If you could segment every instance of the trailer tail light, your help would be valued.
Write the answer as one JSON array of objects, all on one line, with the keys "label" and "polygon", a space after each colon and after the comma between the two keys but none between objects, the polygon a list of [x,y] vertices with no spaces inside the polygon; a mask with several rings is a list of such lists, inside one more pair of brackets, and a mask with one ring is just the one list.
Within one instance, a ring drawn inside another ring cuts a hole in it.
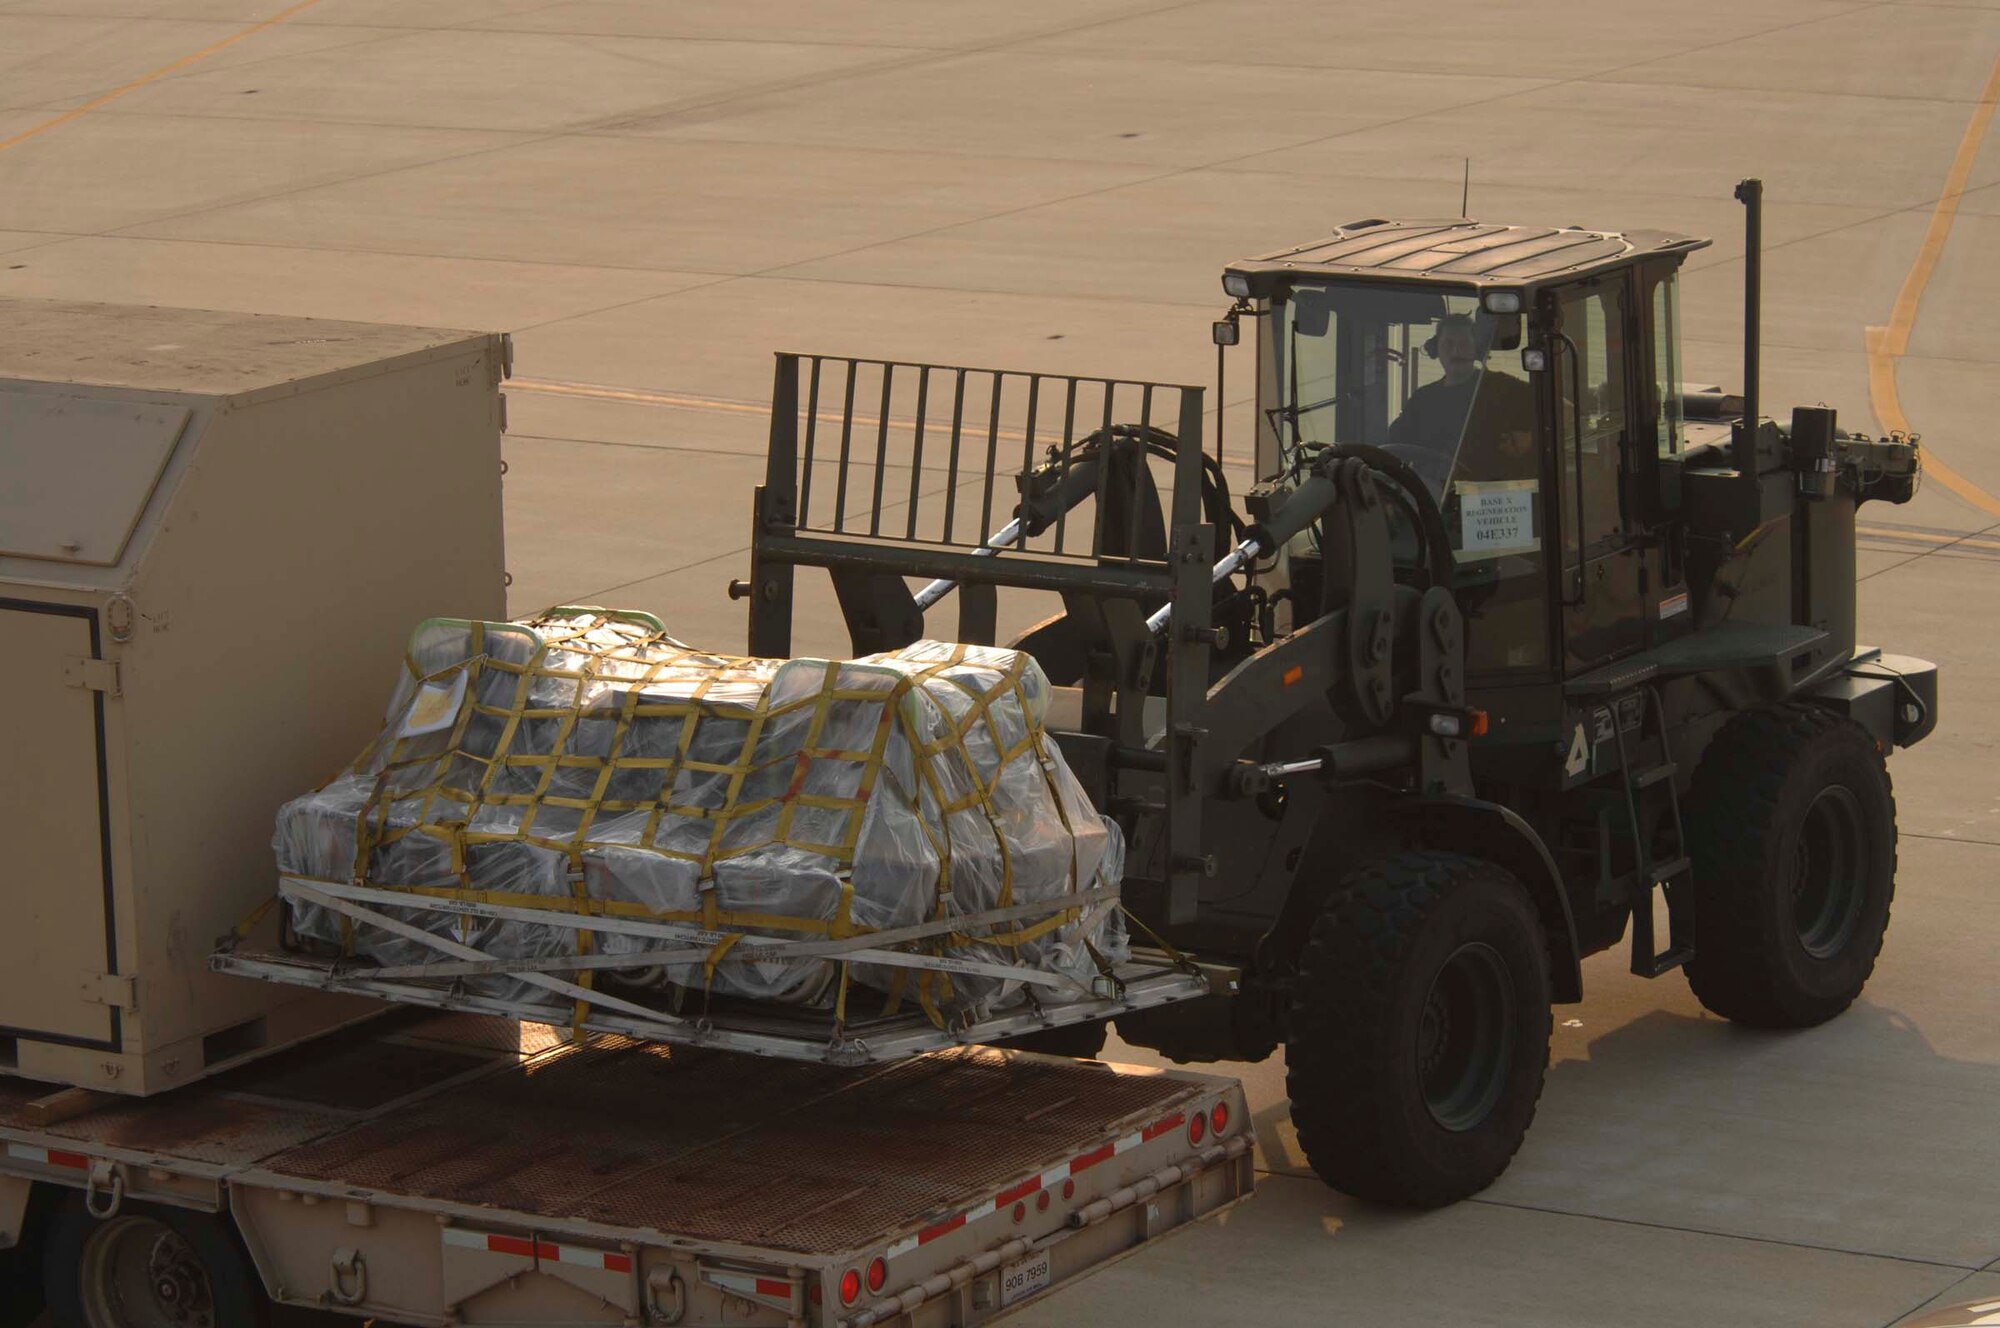
[{"label": "trailer tail light", "polygon": [[860,1271],[853,1269],[849,1269],[843,1273],[840,1283],[840,1298],[843,1306],[852,1306],[858,1299],[861,1291],[862,1281]]},{"label": "trailer tail light", "polygon": [[1201,1144],[1206,1134],[1207,1118],[1203,1112],[1197,1110],[1190,1114],[1188,1126],[1188,1137],[1191,1144],[1196,1145]]},{"label": "trailer tail light", "polygon": [[866,1278],[867,1287],[871,1293],[880,1293],[886,1284],[886,1262],[880,1255],[871,1260],[867,1267]]},{"label": "trailer tail light", "polygon": [[1211,1133],[1218,1137],[1224,1133],[1229,1123],[1229,1109],[1226,1102],[1217,1102],[1210,1112],[1210,1121]]}]

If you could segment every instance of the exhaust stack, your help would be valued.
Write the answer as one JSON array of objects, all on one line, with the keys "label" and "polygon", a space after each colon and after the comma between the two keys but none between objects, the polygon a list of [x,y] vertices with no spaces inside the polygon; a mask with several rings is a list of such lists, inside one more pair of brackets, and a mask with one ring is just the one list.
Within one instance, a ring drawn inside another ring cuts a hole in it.
[{"label": "exhaust stack", "polygon": [[1743,347],[1743,420],[1733,438],[1734,463],[1743,477],[1754,484],[1756,471],[1756,434],[1760,418],[1759,386],[1761,331],[1761,242],[1763,185],[1760,178],[1743,179],[1735,189],[1734,197],[1745,206],[1745,281]]}]

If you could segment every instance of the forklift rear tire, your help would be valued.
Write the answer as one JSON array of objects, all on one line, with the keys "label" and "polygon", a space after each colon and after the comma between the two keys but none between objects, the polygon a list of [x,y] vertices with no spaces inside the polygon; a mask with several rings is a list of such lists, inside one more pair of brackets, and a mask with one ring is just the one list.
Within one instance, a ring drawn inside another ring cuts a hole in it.
[{"label": "forklift rear tire", "polygon": [[259,1328],[268,1322],[269,1305],[259,1279],[235,1233],[221,1216],[125,1201],[110,1218],[100,1219],[88,1213],[81,1193],[66,1197],[53,1216],[44,1251],[44,1281],[50,1322],[58,1328]]},{"label": "forklift rear tire", "polygon": [[1302,955],[1293,995],[1287,1053],[1291,1114],[1307,1159],[1323,1180],[1337,1190],[1371,1201],[1426,1208],[1442,1206],[1483,1190],[1507,1168],[1533,1119],[1546,1072],[1551,1023],[1548,952],[1537,910],[1522,884],[1503,868],[1468,855],[1405,851],[1345,877],[1326,901]]},{"label": "forklift rear tire", "polygon": [[1812,707],[1787,706],[1740,715],[1723,728],[1707,749],[1694,777],[1689,800],[1689,842],[1695,899],[1695,953],[1688,965],[1689,984],[1705,1009],[1736,1022],[1769,1029],[1816,1026],[1847,1009],[1872,973],[1888,925],[1896,865],[1896,807],[1883,753],[1867,731],[1851,720]]}]

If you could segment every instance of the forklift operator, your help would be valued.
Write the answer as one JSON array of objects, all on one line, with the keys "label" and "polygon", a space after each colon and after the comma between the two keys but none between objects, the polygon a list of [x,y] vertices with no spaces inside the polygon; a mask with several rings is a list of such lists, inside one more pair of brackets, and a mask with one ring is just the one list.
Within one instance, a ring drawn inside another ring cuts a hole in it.
[{"label": "forklift operator", "polygon": [[1438,469],[1458,479],[1483,480],[1533,475],[1532,390],[1520,378],[1486,369],[1473,320],[1468,314],[1452,313],[1441,318],[1428,349],[1443,367],[1443,378],[1416,389],[1389,428],[1389,442],[1394,446],[1429,453],[1438,458]]},{"label": "forklift operator", "polygon": [[[1542,602],[1539,559],[1531,548],[1513,547],[1478,555],[1467,544],[1462,503],[1494,502],[1496,495],[1537,477],[1532,389],[1522,378],[1485,366],[1477,325],[1468,313],[1443,315],[1426,350],[1442,365],[1443,378],[1416,389],[1389,428],[1390,443],[1425,459],[1414,463],[1420,472],[1448,478],[1437,486],[1460,559],[1452,578],[1468,623],[1468,658],[1472,667],[1485,670],[1532,666],[1542,662]],[[1535,498],[1520,493],[1532,512]]]}]

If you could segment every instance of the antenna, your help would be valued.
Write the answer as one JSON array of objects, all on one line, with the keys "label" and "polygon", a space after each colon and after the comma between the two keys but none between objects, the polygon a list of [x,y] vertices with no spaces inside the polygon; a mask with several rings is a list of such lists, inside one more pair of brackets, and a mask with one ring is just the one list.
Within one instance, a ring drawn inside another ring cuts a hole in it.
[{"label": "antenna", "polygon": [[1469,218],[1469,190],[1470,160],[1468,156],[1464,161],[1464,170],[1461,207],[1461,218]]}]

